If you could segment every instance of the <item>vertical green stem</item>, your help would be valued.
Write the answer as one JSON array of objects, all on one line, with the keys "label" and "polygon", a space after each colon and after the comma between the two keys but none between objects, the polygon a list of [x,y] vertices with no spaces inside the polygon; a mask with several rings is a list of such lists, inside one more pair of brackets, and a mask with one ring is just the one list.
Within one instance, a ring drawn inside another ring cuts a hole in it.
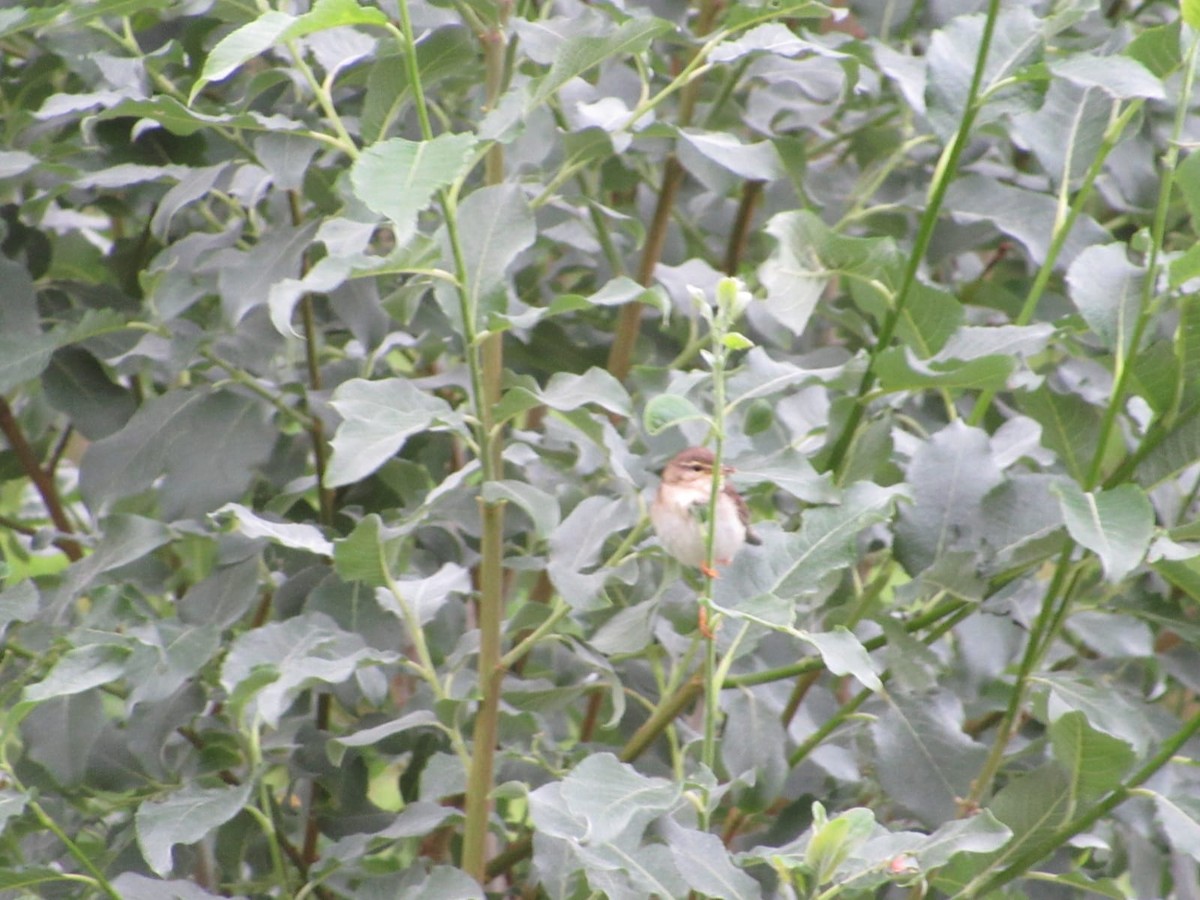
[{"label": "vertical green stem", "polygon": [[[710,361],[713,395],[712,425],[714,462],[708,509],[705,555],[708,572],[714,572],[718,504],[724,487],[723,456],[726,402],[725,380],[728,349],[725,340],[738,313],[738,292],[740,285],[734,278],[724,278],[717,284],[715,308],[710,315]],[[722,679],[715,638],[707,640],[704,671],[705,689],[705,716],[701,760],[710,771],[715,767],[716,733],[720,714],[719,703]],[[699,600],[702,613],[712,628],[718,625],[712,615],[712,578],[705,578]],[[707,803],[702,818],[707,819]]]},{"label": "vertical green stem", "polygon": [[[500,702],[504,673],[501,654],[504,596],[503,545],[504,503],[479,501],[482,534],[479,573],[478,625],[480,632],[478,667],[480,702],[476,714],[468,779],[462,854],[462,868],[482,884],[487,880],[487,828],[490,815]],[[455,252],[464,320],[468,330],[468,357],[471,366],[476,416],[480,423],[477,437],[485,482],[502,477],[502,441],[495,427],[494,409],[500,399],[503,367],[503,332],[493,332],[477,336],[476,310],[469,307],[463,286],[465,273],[456,231],[450,232]],[[485,65],[485,106],[491,110],[500,99],[506,76],[506,50],[505,21],[509,6],[503,3],[497,6],[499,19],[492,25],[476,33],[483,50]],[[504,146],[493,143],[485,157],[485,183],[492,186],[504,180]],[[447,204],[447,224],[452,218]]]},{"label": "vertical green stem", "polygon": [[1154,219],[1151,228],[1149,255],[1142,287],[1139,312],[1127,349],[1121,344],[1115,350],[1113,393],[1103,415],[1100,434],[1084,488],[1090,489],[1101,481],[1104,456],[1120,412],[1139,347],[1153,310],[1167,218],[1179,154],[1179,148],[1194,83],[1197,54],[1200,47],[1200,37],[1195,37],[1190,44],[1185,61],[1184,77],[1170,138],[1162,163],[1163,168]]}]

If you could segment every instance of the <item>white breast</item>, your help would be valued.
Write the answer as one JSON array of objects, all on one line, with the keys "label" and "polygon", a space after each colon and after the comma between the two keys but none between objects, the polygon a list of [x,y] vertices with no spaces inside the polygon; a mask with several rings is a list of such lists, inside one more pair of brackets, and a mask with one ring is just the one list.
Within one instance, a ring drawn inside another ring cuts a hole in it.
[{"label": "white breast", "polygon": [[[707,528],[699,508],[709,504],[710,496],[707,490],[685,490],[669,491],[670,501],[664,501],[661,491],[651,511],[652,522],[664,549],[686,566],[698,567],[704,564],[706,557]],[[714,561],[719,565],[727,565],[745,542],[746,528],[740,519],[735,502],[723,493],[718,499],[717,529],[714,538]]]}]

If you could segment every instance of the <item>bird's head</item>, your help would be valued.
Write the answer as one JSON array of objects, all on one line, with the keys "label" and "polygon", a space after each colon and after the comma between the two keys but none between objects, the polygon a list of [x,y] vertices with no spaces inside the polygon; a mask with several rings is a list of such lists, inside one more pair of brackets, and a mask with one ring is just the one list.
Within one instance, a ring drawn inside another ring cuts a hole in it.
[{"label": "bird's head", "polygon": [[[704,447],[692,447],[681,452],[671,459],[664,470],[662,477],[663,483],[670,486],[691,487],[698,487],[710,485],[713,474],[715,460],[713,452]],[[734,472],[733,466],[721,466],[722,475],[728,475]]]}]

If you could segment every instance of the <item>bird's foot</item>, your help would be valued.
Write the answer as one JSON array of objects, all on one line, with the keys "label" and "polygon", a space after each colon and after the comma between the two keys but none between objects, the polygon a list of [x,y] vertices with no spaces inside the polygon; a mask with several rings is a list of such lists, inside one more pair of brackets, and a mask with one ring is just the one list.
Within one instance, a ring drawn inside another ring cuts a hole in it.
[{"label": "bird's foot", "polygon": [[711,579],[715,579],[720,577],[719,573],[715,567],[710,567],[706,564],[702,563],[699,568],[702,573],[707,577]]},{"label": "bird's foot", "polygon": [[708,612],[706,606],[700,605],[698,613],[698,627],[701,634],[710,641],[715,639],[715,635],[710,626],[708,620]]}]

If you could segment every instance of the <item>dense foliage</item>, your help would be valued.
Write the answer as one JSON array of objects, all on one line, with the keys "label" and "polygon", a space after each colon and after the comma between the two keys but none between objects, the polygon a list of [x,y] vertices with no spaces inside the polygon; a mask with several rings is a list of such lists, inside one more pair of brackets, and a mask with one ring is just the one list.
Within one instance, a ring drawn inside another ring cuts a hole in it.
[{"label": "dense foliage", "polygon": [[[428,0],[23,0],[0,9],[4,150],[0,152],[0,549],[3,553],[0,891],[15,897],[687,897],[1191,897],[1200,877],[1200,620],[1200,245],[1200,113],[1193,92],[1200,4],[1125,0],[853,0],[837,10],[809,0]],[[712,584],[666,560],[648,528],[647,501],[665,459],[697,442],[717,447],[749,501],[764,545],[747,549]],[[709,607],[716,641],[697,631],[697,604]]]}]

